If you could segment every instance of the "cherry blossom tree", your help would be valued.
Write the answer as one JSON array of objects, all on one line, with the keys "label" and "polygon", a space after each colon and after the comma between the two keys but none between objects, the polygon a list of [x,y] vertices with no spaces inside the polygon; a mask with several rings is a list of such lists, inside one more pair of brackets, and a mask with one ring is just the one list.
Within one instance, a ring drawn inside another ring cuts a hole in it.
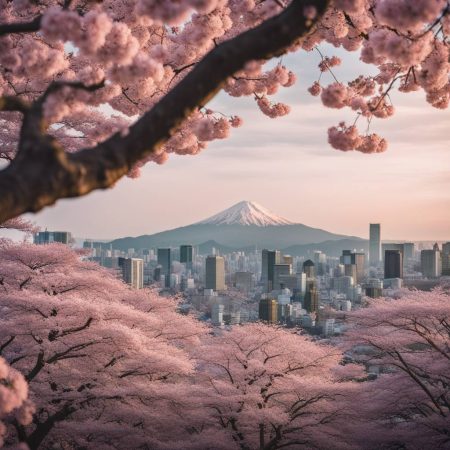
[{"label": "cherry blossom tree", "polygon": [[[1,241],[0,247],[0,348],[2,357],[11,365],[10,369],[0,359],[0,380],[12,380],[0,383],[0,414],[6,413],[21,406],[17,413],[4,418],[8,433],[6,443],[25,442],[30,449],[75,447],[92,448],[177,448],[185,425],[177,409],[188,396],[188,379],[195,371],[185,348],[195,343],[204,332],[202,325],[189,317],[178,314],[173,300],[161,298],[154,292],[133,290],[98,265],[81,259],[76,252],[61,244],[39,246]],[[27,381],[29,385],[30,397],[36,408],[32,423],[33,404],[26,402]],[[175,435],[167,430],[180,429],[180,435]]]},{"label": "cherry blossom tree", "polygon": [[197,352],[200,376],[198,382],[211,386],[211,393],[203,399],[204,407],[218,429],[222,431],[222,439],[227,436],[229,448],[264,450],[286,448],[352,448],[351,435],[344,432],[346,423],[353,415],[349,402],[359,390],[361,384],[354,381],[365,376],[361,368],[351,364],[346,367],[339,365],[342,355],[339,349],[314,342],[292,331],[261,324],[247,324],[204,339]]},{"label": "cherry blossom tree", "polygon": [[[61,198],[81,196],[93,190],[110,187],[125,174],[135,176],[140,166],[150,161],[162,164],[171,153],[197,155],[211,140],[227,138],[231,127],[241,126],[242,120],[236,116],[226,117],[205,107],[208,101],[221,90],[233,97],[252,96],[262,113],[274,118],[289,113],[289,106],[270,100],[279,88],[293,86],[297,77],[281,63],[266,67],[266,60],[288,52],[317,50],[322,56],[317,72],[333,77],[331,84],[325,84],[322,75],[309,89],[312,95],[319,96],[325,107],[353,109],[355,116],[368,120],[388,118],[395,112],[388,93],[393,89],[406,92],[424,90],[428,103],[437,108],[447,108],[449,101],[449,50],[450,16],[448,0],[202,0],[163,1],[143,0],[90,2],[84,0],[0,1],[0,156],[10,163],[0,173],[0,223],[28,211],[37,211]],[[366,153],[381,152],[387,148],[386,140],[376,134],[362,133],[353,125],[341,123],[328,130],[330,144],[341,151],[356,150]],[[357,76],[347,84],[338,81],[332,70],[342,62],[336,56],[321,54],[320,43],[328,43],[349,51],[360,51],[361,61],[377,68],[374,76]]]},{"label": "cherry blossom tree", "polygon": [[447,448],[450,444],[450,294],[442,289],[437,289],[431,292],[408,291],[398,300],[389,299],[373,300],[369,307],[351,313],[351,321],[353,325],[347,336],[348,342],[353,349],[352,353],[356,359],[370,367],[377,368],[381,374],[376,381],[365,384],[358,402],[361,418],[366,421],[359,425],[355,433],[366,448],[405,448],[409,449],[438,448]]},{"label": "cherry blossom tree", "polygon": [[0,357],[0,447],[2,447],[4,442],[4,436],[7,429],[2,420],[11,418],[21,425],[27,425],[31,422],[34,411],[33,404],[27,400],[28,396],[28,386],[22,374],[16,370],[10,367],[4,359]]}]

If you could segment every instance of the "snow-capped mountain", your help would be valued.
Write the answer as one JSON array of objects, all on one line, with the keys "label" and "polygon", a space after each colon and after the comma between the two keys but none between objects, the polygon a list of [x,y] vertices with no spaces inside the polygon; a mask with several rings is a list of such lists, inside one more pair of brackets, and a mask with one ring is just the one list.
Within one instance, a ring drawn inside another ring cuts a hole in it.
[{"label": "snow-capped mountain", "polygon": [[360,248],[364,241],[356,237],[340,235],[302,224],[292,222],[271,212],[254,202],[242,201],[219,213],[209,218],[193,224],[149,235],[117,239],[111,242],[114,249],[126,250],[130,248],[139,249],[148,249],[162,247],[169,247],[174,248],[180,245],[189,244],[196,246],[199,251],[209,252],[208,248],[218,248],[222,247],[222,251],[250,248],[273,248],[282,250],[291,247],[290,254],[304,254],[305,251],[322,250],[333,256],[339,255],[343,249]]},{"label": "snow-capped mountain", "polygon": [[208,224],[221,225],[243,225],[248,226],[253,225],[266,227],[267,226],[294,225],[292,222],[271,212],[255,202],[249,201],[242,201],[207,219],[206,219],[196,223],[200,225]]}]

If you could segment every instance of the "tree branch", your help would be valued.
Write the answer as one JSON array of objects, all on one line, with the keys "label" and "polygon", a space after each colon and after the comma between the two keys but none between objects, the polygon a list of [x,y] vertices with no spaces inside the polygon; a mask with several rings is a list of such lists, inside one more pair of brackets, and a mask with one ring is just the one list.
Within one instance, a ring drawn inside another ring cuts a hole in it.
[{"label": "tree branch", "polygon": [[[177,127],[196,109],[203,106],[219,92],[229,77],[243,68],[248,61],[268,59],[281,54],[299,39],[308,35],[329,4],[329,0],[294,0],[283,12],[258,26],[222,43],[209,52],[178,85],[169,92],[149,111],[144,114],[129,130],[126,136],[117,133],[95,147],[68,154],[54,138],[44,134],[44,125],[34,108],[25,116],[22,127],[18,154],[8,167],[0,173],[0,222],[27,212],[35,212],[55,203],[56,199],[82,196],[96,189],[107,189],[129,172],[137,162],[153,154],[166,142]],[[314,6],[318,14],[314,21],[305,18],[303,13],[306,6]]]},{"label": "tree branch", "polygon": [[0,97],[0,111],[4,112],[8,111],[9,112],[16,111],[20,112],[25,113],[30,109],[30,105],[26,102],[17,97],[11,96]]},{"label": "tree branch", "polygon": [[39,31],[42,17],[40,14],[39,16],[28,22],[24,22],[4,24],[0,24],[0,37],[8,34],[27,33],[35,32]]}]

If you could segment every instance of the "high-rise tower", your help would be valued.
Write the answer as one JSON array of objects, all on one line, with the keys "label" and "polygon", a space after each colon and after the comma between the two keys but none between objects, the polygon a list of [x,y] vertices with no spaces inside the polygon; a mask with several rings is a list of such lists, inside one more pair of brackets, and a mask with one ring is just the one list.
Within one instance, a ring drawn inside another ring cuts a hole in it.
[{"label": "high-rise tower", "polygon": [[386,279],[399,278],[403,278],[403,253],[399,250],[386,250],[385,253],[384,274],[384,278]]},{"label": "high-rise tower", "polygon": [[226,290],[225,281],[225,262],[223,257],[217,256],[208,256],[206,259],[206,270],[205,289],[212,289],[216,291]]},{"label": "high-rise tower", "polygon": [[169,248],[158,248],[157,253],[157,262],[161,267],[161,275],[165,275],[165,285],[166,287],[170,287],[170,283],[171,261],[171,249]]},{"label": "high-rise tower", "polygon": [[381,228],[380,224],[370,224],[370,232],[369,255],[369,260],[370,266],[374,267],[379,265],[381,261]]},{"label": "high-rise tower", "polygon": [[265,287],[266,292],[271,292],[274,288],[274,271],[275,265],[280,263],[280,252],[277,250],[272,251],[265,249],[262,252],[262,271],[261,280]]}]

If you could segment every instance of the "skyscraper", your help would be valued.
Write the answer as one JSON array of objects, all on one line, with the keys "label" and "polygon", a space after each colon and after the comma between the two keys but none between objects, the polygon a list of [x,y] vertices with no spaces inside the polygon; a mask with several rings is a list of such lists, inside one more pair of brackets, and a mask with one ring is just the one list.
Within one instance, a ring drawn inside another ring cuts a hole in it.
[{"label": "skyscraper", "polygon": [[405,243],[403,244],[404,248],[404,262],[409,261],[413,261],[415,257],[415,244],[413,243]]},{"label": "skyscraper", "polygon": [[122,269],[123,278],[126,283],[130,284],[133,288],[138,289],[143,289],[143,284],[144,262],[142,259],[134,258],[121,258],[120,264]]},{"label": "skyscraper", "polygon": [[291,264],[275,264],[274,268],[274,272],[273,287],[272,285],[273,290],[278,290],[282,289],[280,278],[281,276],[286,275],[291,275],[292,272],[292,268]]},{"label": "skyscraper", "polygon": [[304,302],[303,306],[310,313],[319,311],[319,293],[315,279],[307,279],[306,284],[306,290],[304,298]]},{"label": "skyscraper", "polygon": [[272,251],[265,249],[262,252],[262,264],[261,281],[264,285],[266,292],[270,292],[274,287],[274,266],[280,263],[280,252],[277,250]]},{"label": "skyscraper", "polygon": [[370,224],[370,231],[369,254],[369,260],[370,266],[376,267],[380,264],[382,255],[381,250],[381,228],[380,224]]},{"label": "skyscraper", "polygon": [[186,269],[190,270],[192,269],[193,253],[193,246],[191,245],[181,245],[180,248],[180,262],[185,264],[186,265]]},{"label": "skyscraper", "polygon": [[157,262],[161,267],[161,275],[164,275],[165,279],[165,287],[170,287],[170,283],[171,261],[171,248],[158,248],[157,253]]},{"label": "skyscraper", "polygon": [[273,299],[265,298],[260,300],[259,305],[259,319],[266,322],[271,323],[276,323],[278,320],[278,302]]},{"label": "skyscraper", "polygon": [[445,276],[450,276],[450,242],[449,242],[442,244],[442,275]]},{"label": "skyscraper", "polygon": [[399,250],[385,250],[384,267],[384,279],[399,278],[403,278],[403,253]]},{"label": "skyscraper", "polygon": [[212,289],[216,291],[226,290],[225,281],[225,265],[224,258],[219,256],[208,256],[206,259],[206,270],[205,289]]},{"label": "skyscraper", "polygon": [[306,275],[307,278],[314,278],[315,276],[315,266],[312,260],[308,259],[303,264],[303,271]]},{"label": "skyscraper", "polygon": [[353,252],[349,250],[343,250],[343,254],[340,258],[340,262],[344,265],[345,276],[352,276],[354,283],[361,283],[364,278],[365,274],[365,254],[363,253]]},{"label": "skyscraper", "polygon": [[424,277],[431,278],[436,278],[440,276],[442,272],[442,266],[441,255],[438,247],[435,247],[431,250],[421,250],[421,270]]}]

